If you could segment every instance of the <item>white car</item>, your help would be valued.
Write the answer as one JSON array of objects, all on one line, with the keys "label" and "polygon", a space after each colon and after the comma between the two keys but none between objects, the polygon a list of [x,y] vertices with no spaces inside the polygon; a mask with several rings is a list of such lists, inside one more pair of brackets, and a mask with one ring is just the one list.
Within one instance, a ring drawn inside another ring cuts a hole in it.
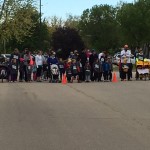
[{"label": "white car", "polygon": [[[121,53],[119,52],[117,53],[113,56],[113,64],[118,65],[119,65],[121,56]],[[134,64],[135,64],[135,57],[133,57],[135,56],[131,57],[131,63]]]}]

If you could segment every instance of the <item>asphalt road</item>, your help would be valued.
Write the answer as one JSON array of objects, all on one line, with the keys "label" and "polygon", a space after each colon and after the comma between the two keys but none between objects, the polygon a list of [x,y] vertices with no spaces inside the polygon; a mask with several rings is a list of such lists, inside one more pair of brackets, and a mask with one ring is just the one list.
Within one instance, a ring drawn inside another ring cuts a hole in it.
[{"label": "asphalt road", "polygon": [[0,150],[150,150],[150,81],[134,81],[130,82],[106,83],[77,83],[64,85],[60,84],[40,83],[0,83]]}]

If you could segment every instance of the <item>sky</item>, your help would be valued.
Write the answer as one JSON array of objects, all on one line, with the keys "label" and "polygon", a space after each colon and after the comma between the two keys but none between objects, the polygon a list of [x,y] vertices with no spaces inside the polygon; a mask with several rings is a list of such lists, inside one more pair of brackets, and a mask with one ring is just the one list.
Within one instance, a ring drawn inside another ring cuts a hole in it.
[{"label": "sky", "polygon": [[[66,16],[70,14],[74,16],[78,16],[82,15],[82,13],[85,9],[90,8],[95,5],[106,4],[115,6],[121,1],[119,0],[42,0],[42,10],[43,17],[50,18],[48,17],[56,16],[60,18],[65,19],[68,17]],[[134,1],[135,0],[122,0],[124,2],[130,3]],[[38,3],[40,0],[38,0],[37,1]]]}]

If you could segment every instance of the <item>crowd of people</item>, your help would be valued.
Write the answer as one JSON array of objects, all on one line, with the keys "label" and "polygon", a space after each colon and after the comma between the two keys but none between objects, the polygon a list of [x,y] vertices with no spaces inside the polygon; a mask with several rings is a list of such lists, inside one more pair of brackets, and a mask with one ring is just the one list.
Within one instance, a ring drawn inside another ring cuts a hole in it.
[{"label": "crowd of people", "polygon": [[[70,54],[66,60],[61,59],[63,58],[58,58],[56,53],[54,51],[50,51],[50,53],[46,56],[41,53],[43,52],[39,50],[36,55],[31,54],[29,50],[26,48],[23,53],[19,53],[19,49],[18,51],[17,47],[11,55],[10,60],[6,62],[8,66],[7,77],[8,82],[15,82],[19,80],[19,82],[30,82],[35,81],[40,82],[44,81],[55,82],[61,82],[63,74],[66,74],[67,80],[72,83],[75,79],[76,80],[80,83],[81,82],[88,82],[95,81],[99,82],[102,81],[107,82],[111,82],[112,80],[112,74],[113,70],[112,57],[110,56],[104,51],[98,54],[96,51],[84,50],[79,54],[77,50],[70,52]],[[128,80],[130,81],[132,78],[132,64],[130,58],[132,54],[127,45],[126,44],[121,52],[121,58],[119,68],[121,81]],[[123,70],[127,69],[127,71]]]}]

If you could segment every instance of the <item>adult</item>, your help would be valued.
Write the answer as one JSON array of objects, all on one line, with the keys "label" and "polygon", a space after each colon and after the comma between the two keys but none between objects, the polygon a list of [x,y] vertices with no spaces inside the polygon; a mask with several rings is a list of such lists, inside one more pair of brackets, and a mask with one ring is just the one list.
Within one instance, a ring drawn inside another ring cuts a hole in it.
[{"label": "adult", "polygon": [[25,56],[27,51],[29,51],[28,48],[25,48],[21,54],[20,55],[20,61],[19,74],[19,81],[22,82],[23,82],[23,81],[25,78],[26,69],[26,65],[24,63],[24,56]]},{"label": "adult", "polygon": [[77,50],[74,50],[74,59],[77,60],[80,58],[79,54]]},{"label": "adult", "polygon": [[37,67],[37,75],[36,73],[37,77],[37,82],[41,82],[42,70],[43,63],[45,60],[44,61],[44,56],[42,56],[42,52],[40,49],[35,57],[35,63]]},{"label": "adult", "polygon": [[24,54],[24,59],[23,57],[24,63],[24,77],[26,82],[28,82],[28,74],[27,70],[29,70],[27,68],[29,64],[32,65],[33,65],[32,61],[33,63],[32,57],[30,51],[29,52],[27,49],[26,54]]},{"label": "adult", "polygon": [[87,59],[86,54],[86,50],[83,50],[81,53],[80,57],[81,59],[82,69],[83,73],[82,76],[83,74],[82,78],[84,82],[85,79],[85,68],[84,70]]},{"label": "adult", "polygon": [[58,59],[56,57],[56,53],[54,51],[50,57],[48,57],[47,61],[48,65],[57,64],[58,64]]},{"label": "adult", "polygon": [[131,81],[132,73],[132,67],[131,58],[132,54],[131,53],[131,49],[130,51],[128,45],[124,45],[124,47],[121,52],[121,81],[126,80],[126,73],[124,71],[123,67],[124,65],[127,66],[128,71],[127,72],[127,77],[128,81]]},{"label": "adult", "polygon": [[89,58],[92,53],[91,52],[88,48],[86,51],[86,55],[88,62],[89,60]]},{"label": "adult", "polygon": [[74,51],[71,51],[69,57],[67,58],[74,59],[75,57],[75,56],[73,52]]},{"label": "adult", "polygon": [[105,58],[105,53],[107,52],[103,51],[100,53],[99,52],[98,58],[100,62],[101,60],[101,58]]},{"label": "adult", "polygon": [[89,58],[89,62],[91,67],[91,81],[94,81],[93,70],[94,72],[93,64],[98,57],[98,56],[94,50],[92,50],[92,53]]}]

